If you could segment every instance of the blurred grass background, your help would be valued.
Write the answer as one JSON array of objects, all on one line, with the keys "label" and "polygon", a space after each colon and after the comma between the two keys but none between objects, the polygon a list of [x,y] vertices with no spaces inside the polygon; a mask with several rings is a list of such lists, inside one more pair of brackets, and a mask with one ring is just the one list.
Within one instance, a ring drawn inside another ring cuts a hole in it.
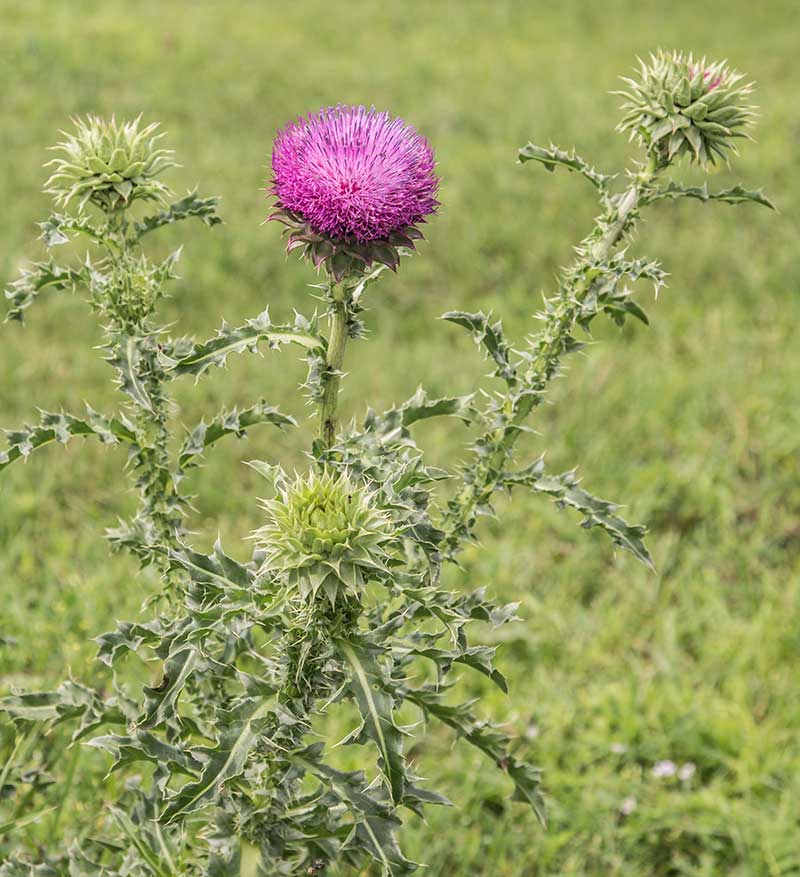
[{"label": "blurred grass background", "polygon": [[[212,230],[187,223],[162,235],[158,248],[185,242],[181,274],[163,314],[184,332],[210,336],[223,317],[236,324],[269,305],[277,321],[311,307],[308,267],[285,258],[275,225],[261,227],[270,143],[277,128],[294,115],[336,102],[373,104],[401,115],[423,131],[438,149],[442,207],[419,254],[371,296],[370,340],[350,350],[342,407],[354,415],[407,397],[420,382],[433,394],[465,391],[484,367],[465,334],[434,319],[447,309],[493,310],[518,339],[594,214],[593,192],[581,179],[515,165],[516,149],[528,140],[576,148],[604,170],[619,170],[633,151],[615,131],[618,79],[639,55],[662,45],[728,59],[758,81],[759,128],[732,171],[720,170],[712,183],[766,187],[781,211],[668,203],[651,212],[635,249],[664,261],[671,286],[649,310],[653,326],[599,327],[588,356],[573,358],[523,449],[531,458],[546,449],[552,470],[578,466],[590,491],[627,503],[627,519],[648,523],[657,576],[540,499],[520,494],[500,503],[501,521],[487,522],[462,574],[449,573],[451,586],[486,584],[502,600],[521,600],[523,621],[507,631],[500,661],[513,693],[487,692],[483,709],[508,721],[545,775],[551,823],[544,832],[525,809],[507,802],[505,780],[470,751],[437,734],[418,750],[422,768],[458,805],[405,828],[406,851],[443,877],[581,877],[585,875],[800,875],[800,593],[799,390],[798,148],[800,136],[795,0],[687,2],[408,2],[403,4],[300,2],[0,2],[0,277],[12,279],[25,259],[40,256],[34,223],[48,213],[41,164],[70,115],[88,112],[160,120],[184,167],[171,176],[177,193],[199,183],[202,194],[221,194],[225,225]],[[91,637],[137,611],[153,584],[124,557],[109,558],[101,531],[134,501],[121,491],[123,454],[87,444],[46,450],[0,479],[0,687],[46,688],[65,677],[93,678]],[[107,366],[91,348],[101,336],[81,296],[53,295],[29,311],[28,326],[0,328],[0,426],[11,427],[45,409],[116,406]],[[259,524],[258,486],[241,459],[298,462],[297,436],[264,429],[219,448],[191,482],[198,498],[197,544],[208,548],[218,529],[232,554],[246,553],[239,540]],[[179,388],[182,419],[189,425],[223,405],[247,404],[260,395],[303,418],[305,409],[294,388],[304,369],[292,352],[232,360],[230,370]],[[82,752],[57,831],[68,835],[92,817],[106,762]],[[438,459],[456,459],[466,438],[454,424],[434,424],[420,438]],[[688,780],[652,775],[661,760],[696,766]],[[30,829],[30,838],[46,844],[55,832],[52,816]]]}]

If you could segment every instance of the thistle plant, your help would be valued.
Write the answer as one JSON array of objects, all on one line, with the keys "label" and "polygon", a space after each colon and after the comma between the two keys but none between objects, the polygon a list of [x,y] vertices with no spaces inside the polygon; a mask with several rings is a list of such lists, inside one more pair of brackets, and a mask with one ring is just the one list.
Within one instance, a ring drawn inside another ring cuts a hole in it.
[{"label": "thistle plant", "polygon": [[[402,852],[397,837],[404,818],[449,801],[426,784],[404,750],[427,723],[443,725],[481,751],[507,776],[510,794],[545,819],[540,776],[504,731],[459,697],[456,670],[477,672],[505,691],[506,681],[494,662],[495,648],[481,643],[473,628],[514,623],[517,606],[496,604],[483,588],[466,593],[446,588],[447,571],[480,536],[480,516],[495,513],[496,495],[525,486],[581,513],[585,527],[598,527],[649,566],[643,527],[627,524],[613,504],[589,494],[573,473],[547,473],[542,459],[519,461],[516,445],[569,355],[583,346],[576,336],[602,312],[621,325],[629,315],[648,322],[633,292],[638,280],[660,288],[666,275],[657,263],[628,255],[629,242],[644,208],[675,198],[770,204],[762,194],[738,187],[716,192],[670,179],[685,155],[702,164],[726,153],[752,115],[735,73],[682,55],[659,53],[630,81],[625,130],[633,130],[643,154],[625,178],[599,172],[573,152],[527,144],[518,158],[580,173],[596,188],[600,205],[596,221],[543,307],[540,330],[513,344],[489,313],[449,312],[444,319],[467,330],[491,362],[492,390],[432,399],[422,388],[404,403],[342,427],[337,403],[347,340],[362,338],[364,301],[369,288],[412,251],[418,227],[437,207],[434,154],[419,134],[399,120],[362,108],[334,107],[292,124],[278,135],[273,152],[275,218],[287,225],[288,249],[300,251],[317,271],[330,324],[326,338],[313,318],[297,317],[292,325],[274,325],[266,312],[234,329],[226,324],[209,342],[172,342],[158,361],[170,378],[224,365],[229,353],[294,344],[304,348],[310,368],[302,389],[319,411],[320,434],[308,450],[307,470],[291,475],[276,461],[249,463],[265,480],[261,521],[248,562],[236,561],[218,542],[210,556],[195,550],[177,527],[147,543],[177,592],[173,611],[142,622],[125,622],[98,638],[101,659],[112,672],[107,694],[70,681],[51,693],[12,693],[1,706],[22,728],[34,721],[78,723],[73,737],[110,753],[113,771],[138,766],[141,774],[80,841],[35,866],[21,850],[0,869],[0,874],[207,875],[322,875],[333,865],[355,874],[371,861],[382,875],[404,875],[417,868]],[[449,472],[429,466],[414,439],[415,423],[443,415],[467,426],[472,437],[461,466]],[[160,681],[133,697],[125,683],[126,656],[154,664]],[[344,770],[325,733],[335,715],[350,726],[341,744],[354,748],[361,770]],[[718,91],[701,120],[693,104]],[[701,126],[710,112],[715,127]]]}]

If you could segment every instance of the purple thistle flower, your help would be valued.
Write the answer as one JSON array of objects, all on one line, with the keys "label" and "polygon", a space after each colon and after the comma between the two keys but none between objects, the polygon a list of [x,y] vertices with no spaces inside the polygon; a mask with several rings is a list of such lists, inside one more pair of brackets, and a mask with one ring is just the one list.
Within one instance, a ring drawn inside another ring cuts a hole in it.
[{"label": "purple thistle flower", "polygon": [[402,233],[436,211],[438,180],[434,171],[435,159],[433,150],[425,138],[401,119],[360,106],[340,106],[326,108],[289,124],[277,134],[272,155],[273,183],[271,191],[277,198],[276,207],[307,223],[312,231],[335,240],[352,240],[363,245],[389,240],[393,234]]}]

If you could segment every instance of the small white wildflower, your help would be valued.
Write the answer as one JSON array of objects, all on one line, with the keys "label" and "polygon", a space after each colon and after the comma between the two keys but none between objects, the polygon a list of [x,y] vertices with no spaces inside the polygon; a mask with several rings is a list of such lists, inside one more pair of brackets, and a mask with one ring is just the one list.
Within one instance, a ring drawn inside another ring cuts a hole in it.
[{"label": "small white wildflower", "polygon": [[678,777],[681,781],[686,782],[690,780],[694,775],[696,771],[696,765],[691,762],[687,762],[686,764],[682,765],[678,771]]},{"label": "small white wildflower", "polygon": [[622,815],[627,816],[631,814],[637,807],[637,802],[636,798],[632,796],[628,796],[620,804],[619,810]]},{"label": "small white wildflower", "polygon": [[674,762],[670,760],[662,760],[655,764],[652,769],[652,776],[660,778],[665,778],[674,776],[677,768]]},{"label": "small white wildflower", "polygon": [[627,752],[628,748],[624,743],[618,742],[613,742],[610,747],[610,751],[615,754],[621,755]]}]

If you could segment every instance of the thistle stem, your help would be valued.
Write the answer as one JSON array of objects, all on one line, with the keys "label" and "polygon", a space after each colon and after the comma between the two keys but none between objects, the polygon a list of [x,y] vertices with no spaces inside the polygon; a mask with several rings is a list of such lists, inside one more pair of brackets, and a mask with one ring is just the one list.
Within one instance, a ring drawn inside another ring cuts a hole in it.
[{"label": "thistle stem", "polygon": [[333,445],[338,426],[337,415],[338,397],[341,379],[341,375],[348,335],[347,305],[343,290],[332,286],[333,300],[330,315],[330,325],[323,392],[320,407],[320,436],[326,446]]},{"label": "thistle stem", "polygon": [[552,309],[542,330],[533,345],[533,356],[520,381],[517,377],[509,388],[508,423],[486,435],[481,443],[481,457],[478,463],[476,475],[450,504],[447,517],[445,546],[452,557],[462,537],[471,535],[479,508],[487,505],[501,480],[502,473],[523,425],[532,411],[544,401],[548,384],[557,373],[563,356],[568,349],[570,334],[580,313],[582,301],[589,291],[592,281],[581,275],[580,269],[592,263],[604,262],[634,226],[637,211],[657,176],[667,163],[653,151],[617,203],[616,215],[602,215],[595,220],[595,228],[585,241],[578,261],[561,286],[558,305]]}]

